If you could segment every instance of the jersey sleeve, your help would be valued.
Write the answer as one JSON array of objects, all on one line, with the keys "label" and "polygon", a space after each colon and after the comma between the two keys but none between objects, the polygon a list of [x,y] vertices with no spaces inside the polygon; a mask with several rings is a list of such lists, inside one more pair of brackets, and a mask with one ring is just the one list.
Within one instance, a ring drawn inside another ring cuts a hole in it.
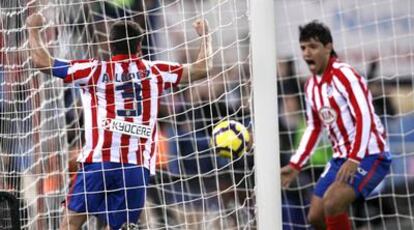
[{"label": "jersey sleeve", "polygon": [[310,101],[311,94],[310,92],[311,88],[307,86],[305,90],[306,110],[306,128],[304,133],[302,137],[298,148],[295,154],[291,157],[290,161],[290,165],[295,169],[300,170],[307,161],[313,152],[319,141],[320,136],[322,129],[321,122],[318,115],[316,109],[312,105]]},{"label": "jersey sleeve", "polygon": [[351,142],[351,149],[348,154],[348,158],[359,162],[364,158],[368,147],[370,137],[372,120],[373,120],[370,110],[370,106],[368,94],[368,88],[366,83],[363,78],[356,73],[351,67],[343,67],[338,70],[336,82],[342,94],[346,99],[352,115],[354,118],[355,135]]},{"label": "jersey sleeve", "polygon": [[164,83],[164,89],[167,89],[173,86],[176,86],[180,82],[183,72],[183,65],[178,63],[172,62],[161,61],[157,61],[155,62],[154,63],[154,68],[156,68],[162,78],[162,79]]},{"label": "jersey sleeve", "polygon": [[65,83],[73,83],[80,86],[89,84],[93,74],[96,70],[98,66],[98,60],[71,60],[55,59],[53,65],[52,74],[56,77],[63,79]]}]

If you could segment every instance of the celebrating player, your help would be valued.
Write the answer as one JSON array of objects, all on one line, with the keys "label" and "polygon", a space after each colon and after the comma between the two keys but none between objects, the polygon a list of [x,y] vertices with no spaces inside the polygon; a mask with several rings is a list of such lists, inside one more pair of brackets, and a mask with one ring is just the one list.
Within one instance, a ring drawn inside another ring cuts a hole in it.
[{"label": "celebrating player", "polygon": [[306,82],[305,88],[307,127],[297,151],[290,159],[290,164],[281,169],[282,185],[287,188],[299,173],[313,151],[323,128],[327,130],[334,152],[333,159],[327,163],[326,167],[315,187],[308,216],[309,222],[317,229],[326,229],[334,230],[351,229],[351,224],[348,218],[347,210],[350,204],[360,197],[365,198],[384,178],[390,169],[391,158],[386,140],[384,127],[373,109],[372,98],[365,81],[350,65],[339,61],[333,47],[332,37],[329,28],[320,22],[313,21],[299,28],[300,34],[299,40],[303,58],[312,74]]},{"label": "celebrating player", "polygon": [[87,60],[73,60],[69,61],[53,58],[43,44],[40,34],[40,30],[43,25],[43,17],[39,14],[33,14],[28,18],[26,23],[29,31],[29,42],[31,49],[31,55],[34,66],[45,72],[62,79],[67,83],[72,83],[80,87],[84,111],[85,122],[85,139],[86,143],[78,159],[80,163],[80,168],[67,196],[65,213],[60,229],[79,229],[86,220],[87,215],[94,215],[106,223],[113,229],[118,229],[125,223],[137,223],[145,198],[145,188],[148,182],[149,173],[153,174],[155,169],[154,138],[156,134],[156,125],[159,99],[164,90],[179,83],[184,83],[204,78],[207,72],[212,66],[211,54],[212,56],[211,39],[208,33],[208,23],[204,20],[197,20],[192,24],[198,35],[202,37],[199,54],[195,63],[181,65],[177,63],[165,62],[150,62],[139,57],[143,32],[136,23],[129,21],[118,21],[112,25],[110,33],[110,42],[112,57],[111,61]]}]

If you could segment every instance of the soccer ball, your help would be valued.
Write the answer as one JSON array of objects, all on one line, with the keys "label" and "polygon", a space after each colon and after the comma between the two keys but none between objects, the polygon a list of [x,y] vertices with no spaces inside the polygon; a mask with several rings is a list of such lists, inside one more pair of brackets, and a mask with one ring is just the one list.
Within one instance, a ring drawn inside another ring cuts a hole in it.
[{"label": "soccer ball", "polygon": [[215,148],[218,155],[222,157],[231,158],[235,158],[239,157],[244,154],[248,150],[248,146],[250,142],[251,137],[249,132],[246,127],[242,124],[236,121],[232,120],[227,120],[219,123],[213,128],[211,141],[211,145]]}]

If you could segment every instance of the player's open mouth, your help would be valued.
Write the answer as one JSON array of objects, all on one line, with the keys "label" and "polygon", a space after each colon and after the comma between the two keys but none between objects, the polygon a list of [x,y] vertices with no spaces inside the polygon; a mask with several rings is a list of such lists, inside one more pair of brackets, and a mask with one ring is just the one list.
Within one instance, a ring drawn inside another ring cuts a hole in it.
[{"label": "player's open mouth", "polygon": [[315,62],[312,60],[305,60],[308,65],[315,65]]}]

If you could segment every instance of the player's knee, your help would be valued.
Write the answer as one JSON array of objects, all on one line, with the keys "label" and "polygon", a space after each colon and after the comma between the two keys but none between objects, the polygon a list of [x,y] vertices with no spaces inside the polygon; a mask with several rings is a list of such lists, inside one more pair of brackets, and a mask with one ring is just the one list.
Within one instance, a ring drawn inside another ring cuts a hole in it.
[{"label": "player's knee", "polygon": [[346,211],[350,203],[351,204],[355,199],[355,195],[353,189],[347,185],[346,185],[339,183],[333,183],[326,193],[323,198],[323,205],[325,213],[325,215],[336,215]]},{"label": "player's knee", "polygon": [[336,213],[338,210],[338,205],[334,198],[329,196],[325,196],[323,200],[324,202],[324,209],[325,213],[329,214]]},{"label": "player's knee", "polygon": [[324,223],[324,219],[323,215],[310,212],[307,216],[308,223],[312,225],[313,226],[318,226]]},{"label": "player's knee", "polygon": [[336,215],[346,211],[346,210],[348,206],[344,205],[344,203],[341,199],[341,196],[339,196],[336,194],[330,196],[326,196],[323,198],[324,204],[324,209],[325,215]]},{"label": "player's knee", "polygon": [[339,206],[337,199],[337,195],[335,191],[334,193],[334,189],[331,189],[324,195],[323,200],[323,205],[324,211],[327,215],[331,215],[334,213],[338,212]]}]

